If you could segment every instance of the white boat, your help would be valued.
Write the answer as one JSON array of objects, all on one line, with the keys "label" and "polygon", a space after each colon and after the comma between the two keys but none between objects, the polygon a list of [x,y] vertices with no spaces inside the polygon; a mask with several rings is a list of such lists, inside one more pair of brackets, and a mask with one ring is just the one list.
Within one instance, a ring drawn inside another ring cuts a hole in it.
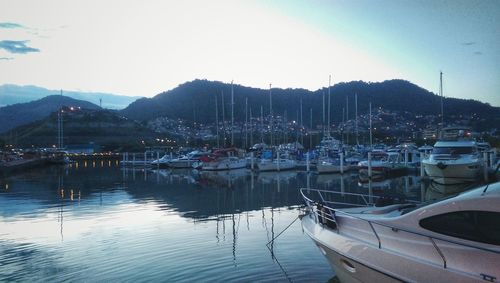
[{"label": "white boat", "polygon": [[302,228],[313,240],[330,263],[341,282],[496,282],[500,276],[500,182],[465,192],[454,197],[428,204],[394,204],[381,207],[369,206],[338,209],[334,208],[335,203],[327,201],[319,201],[334,199],[325,194],[340,192],[321,190],[302,189],[301,193],[307,205],[308,213],[302,217]]},{"label": "white boat", "polygon": [[316,147],[317,150],[321,152],[326,152],[333,151],[337,152],[340,150],[341,146],[341,141],[338,140],[328,134],[324,136],[320,142]]},{"label": "white boat", "polygon": [[172,168],[190,168],[192,167],[194,163],[198,162],[202,156],[205,156],[209,154],[208,152],[194,151],[191,152],[178,158],[173,159],[168,162],[168,166]]},{"label": "white boat", "polygon": [[261,159],[257,164],[259,171],[282,171],[295,169],[296,165],[297,167],[297,163],[295,160],[287,158],[280,158],[278,159]]},{"label": "white boat", "polygon": [[150,164],[153,166],[158,166],[162,168],[167,167],[168,167],[170,161],[174,160],[173,159],[170,155],[165,154],[164,156],[158,159],[153,160]]},{"label": "white boat", "polygon": [[230,170],[235,169],[246,168],[247,164],[247,163],[246,159],[239,158],[234,156],[229,156],[231,157],[220,157],[213,160],[206,162],[202,162],[201,167],[197,167],[201,170],[216,171],[225,170]]},{"label": "white boat", "polygon": [[244,158],[237,157],[241,154],[240,150],[233,148],[228,148],[226,149],[221,149],[216,151],[211,155],[200,158],[199,162],[195,163],[191,166],[195,168],[195,169],[212,171],[229,170],[244,168],[247,166],[247,160]]},{"label": "white boat", "polygon": [[[393,152],[377,151],[373,150],[371,154],[371,165],[372,175],[386,175],[394,171],[399,170],[405,169],[405,166],[401,159],[401,155],[397,152]],[[369,175],[368,173],[369,163],[367,159],[358,163],[358,167],[360,175]]]},{"label": "white boat", "polygon": [[427,175],[436,182],[443,184],[454,184],[468,182],[475,182],[481,173],[483,168],[483,160],[474,141],[464,140],[458,140],[456,141],[437,141],[432,152],[427,158],[422,160],[422,164]]},{"label": "white boat", "polygon": [[340,158],[322,158],[324,159],[319,159],[316,165],[317,172],[320,174],[331,173],[342,173],[347,171],[351,169],[351,167],[348,163],[344,162],[342,164]]}]

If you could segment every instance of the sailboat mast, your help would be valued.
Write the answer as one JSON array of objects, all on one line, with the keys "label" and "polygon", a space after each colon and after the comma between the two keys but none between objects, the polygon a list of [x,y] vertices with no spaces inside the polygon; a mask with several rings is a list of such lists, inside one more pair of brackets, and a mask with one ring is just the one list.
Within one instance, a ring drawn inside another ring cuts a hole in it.
[{"label": "sailboat mast", "polygon": [[260,110],[261,115],[260,119],[261,123],[261,143],[264,143],[264,132],[263,117],[263,107],[261,104],[261,110],[260,108],[261,112]]},{"label": "sailboat mast", "polygon": [[[349,103],[348,96],[346,96],[346,123],[349,123],[349,117],[348,119],[349,109]],[[349,144],[349,131],[346,131],[346,143]]]},{"label": "sailboat mast", "polygon": [[270,117],[270,145],[273,146],[273,119],[272,102],[272,84],[269,84],[269,93]]},{"label": "sailboat mast", "polygon": [[342,145],[344,142],[344,138],[345,122],[345,108],[342,108],[342,138],[341,136],[342,140]]},{"label": "sailboat mast", "polygon": [[357,93],[355,93],[355,123],[356,139],[356,144],[359,145],[359,140],[358,123],[358,110],[357,97]]},{"label": "sailboat mast", "polygon": [[253,122],[252,109],[250,106],[250,145],[253,145]]},{"label": "sailboat mast", "polygon": [[371,102],[369,102],[369,124],[370,140],[370,149],[371,151],[373,147],[372,146],[372,113]]},{"label": "sailboat mast", "polygon": [[325,115],[325,93],[323,90],[323,102],[322,100],[323,104],[323,118],[322,122],[323,126],[323,135],[324,137],[326,133],[326,129],[325,122],[326,124]]},{"label": "sailboat mast", "polygon": [[63,148],[63,126],[62,115],[63,111],[62,102],[63,97],[62,93],[63,93],[61,89],[60,92],[61,103],[58,115],[58,148],[61,149]]},{"label": "sailboat mast", "polygon": [[222,101],[222,114],[223,124],[222,128],[223,132],[223,142],[224,148],[226,145],[226,134],[225,117],[225,108],[224,97],[224,93],[225,92],[221,91]]},{"label": "sailboat mast", "polygon": [[231,81],[231,146],[234,146],[234,96],[233,81]]},{"label": "sailboat mast", "polygon": [[312,126],[313,128],[312,123],[313,117],[312,108],[310,108],[310,130],[309,135],[310,149],[312,149]]},{"label": "sailboat mast", "polygon": [[440,89],[441,105],[441,127],[444,127],[444,116],[443,99],[443,93],[442,80],[442,76],[443,74],[441,70],[440,75]]},{"label": "sailboat mast", "polygon": [[219,133],[219,128],[218,111],[218,104],[217,93],[215,96],[215,104],[216,118],[216,134],[217,144],[217,148],[220,148]]},{"label": "sailboat mast", "polygon": [[331,79],[331,75],[329,75],[329,79],[328,94],[328,120],[327,131],[327,135],[330,136],[330,131],[331,123],[330,118],[331,120],[330,113],[330,107],[331,101],[330,97]]},{"label": "sailboat mast", "polygon": [[302,146],[304,142],[303,139],[303,135],[302,131],[303,127],[303,109],[302,98],[301,96],[300,103],[300,130],[301,142]]},{"label": "sailboat mast", "polygon": [[245,149],[249,148],[248,147],[248,115],[248,97],[246,97],[245,100]]}]

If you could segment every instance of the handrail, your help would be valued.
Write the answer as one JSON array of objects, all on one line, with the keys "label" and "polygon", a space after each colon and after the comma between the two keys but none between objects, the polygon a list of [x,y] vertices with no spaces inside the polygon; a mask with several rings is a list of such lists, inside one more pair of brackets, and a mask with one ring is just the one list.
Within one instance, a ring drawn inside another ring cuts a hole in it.
[{"label": "handrail", "polygon": [[[343,214],[349,217],[364,221],[371,225],[375,224],[381,226],[392,229],[403,231],[412,234],[432,239],[432,241],[437,240],[461,246],[476,249],[493,253],[500,254],[500,251],[495,250],[487,248],[476,246],[451,240],[414,231],[403,228],[392,226],[388,224],[366,219],[355,215],[351,213],[330,207],[326,206],[325,204],[321,204],[324,207],[328,209],[335,214]],[[338,193],[331,191],[321,190],[306,188],[301,188],[300,192],[308,207],[311,208],[311,212],[317,215],[319,214],[313,210],[313,205],[317,205],[321,203],[319,203],[310,199],[304,194],[304,190],[315,191],[319,193],[323,192]],[[444,256],[441,252],[436,245],[437,251],[443,258],[446,263]],[[336,223],[338,229],[339,227],[339,223]],[[328,220],[330,218],[324,217]],[[378,238],[376,234],[374,235]]]},{"label": "handrail", "polygon": [[444,256],[444,255],[439,248],[435,242],[432,238],[433,237],[429,237],[429,239],[432,243],[434,247],[437,251],[441,257],[443,261],[443,267],[446,268],[447,268],[447,264],[446,259]]}]

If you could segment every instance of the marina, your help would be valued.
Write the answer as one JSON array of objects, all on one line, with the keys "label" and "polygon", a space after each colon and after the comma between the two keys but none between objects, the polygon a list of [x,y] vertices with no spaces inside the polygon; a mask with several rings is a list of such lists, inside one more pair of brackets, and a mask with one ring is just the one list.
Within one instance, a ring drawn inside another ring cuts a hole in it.
[{"label": "marina", "polygon": [[209,277],[217,281],[301,282],[305,281],[324,282],[342,274],[332,270],[326,258],[318,250],[298,220],[305,212],[305,203],[300,190],[324,190],[335,194],[335,207],[364,206],[394,200],[416,204],[444,198],[452,193],[463,191],[474,186],[442,186],[421,178],[418,173],[392,178],[363,181],[355,171],[338,174],[320,174],[305,171],[261,172],[246,168],[220,171],[185,169],[134,168],[121,164],[119,159],[76,160],[70,164],[42,167],[0,179],[0,202],[2,209],[0,224],[1,236],[0,277],[10,281],[30,281],[43,276],[49,281],[80,280],[142,280],[188,282]]},{"label": "marina", "polygon": [[426,282],[500,283],[500,39],[498,31],[500,0],[475,1],[247,1],[71,1],[47,1],[0,1],[0,212],[0,282],[316,282],[321,283]]}]

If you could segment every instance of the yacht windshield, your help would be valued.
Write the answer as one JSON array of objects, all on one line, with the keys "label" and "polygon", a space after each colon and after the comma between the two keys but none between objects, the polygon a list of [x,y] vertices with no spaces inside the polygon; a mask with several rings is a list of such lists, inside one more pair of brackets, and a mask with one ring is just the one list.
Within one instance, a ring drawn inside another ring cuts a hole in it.
[{"label": "yacht windshield", "polygon": [[432,154],[453,154],[451,155],[458,154],[472,154],[473,152],[473,147],[435,147],[432,152]]}]

